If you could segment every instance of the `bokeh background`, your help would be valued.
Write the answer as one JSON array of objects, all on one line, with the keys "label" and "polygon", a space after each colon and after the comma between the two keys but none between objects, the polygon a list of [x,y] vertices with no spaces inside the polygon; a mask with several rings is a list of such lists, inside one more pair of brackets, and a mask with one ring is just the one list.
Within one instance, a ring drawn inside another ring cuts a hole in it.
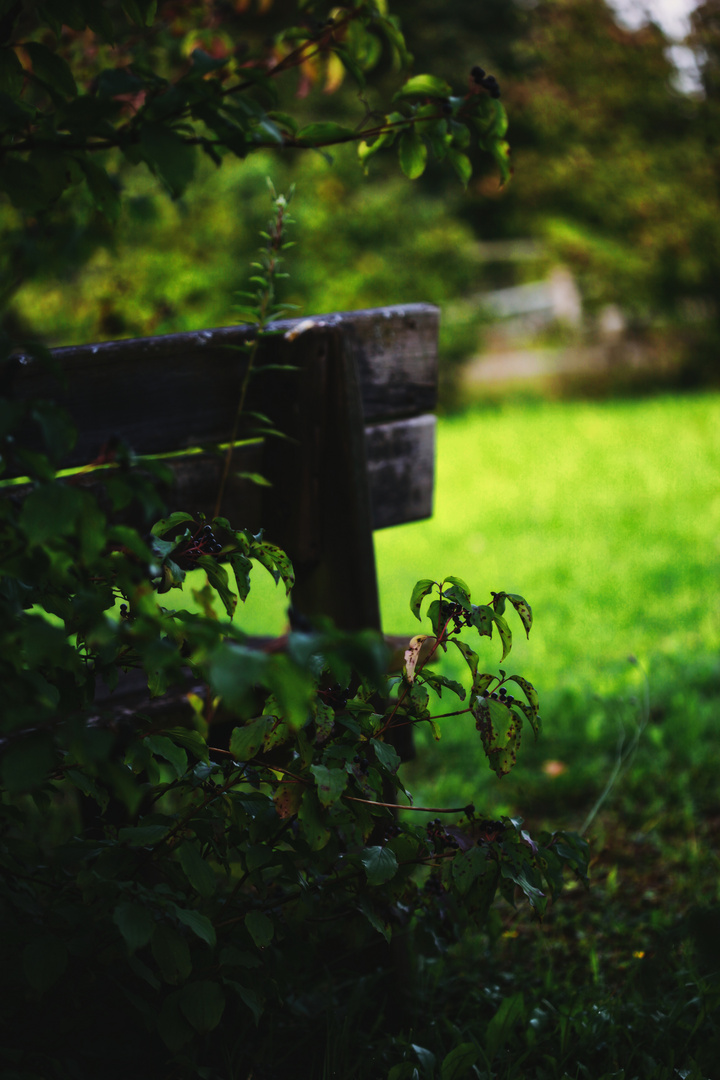
[{"label": "bokeh background", "polygon": [[[21,230],[11,211],[3,211],[4,264],[12,279],[11,329],[60,345],[228,325],[269,208],[265,177],[281,192],[295,184],[293,237],[283,298],[307,314],[418,301],[441,305],[441,394],[436,511],[431,521],[376,534],[384,623],[390,633],[415,632],[407,601],[416,578],[460,574],[482,600],[493,588],[521,592],[532,604],[537,622],[528,643],[517,624],[512,666],[534,680],[542,696],[545,735],[501,785],[486,768],[473,726],[462,717],[445,722],[438,754],[420,754],[410,772],[424,800],[482,800],[489,811],[553,811],[578,828],[611,777],[617,780],[607,803],[640,816],[713,814],[717,807],[720,614],[717,589],[720,547],[720,6],[716,0],[691,8],[684,22],[670,4],[657,24],[636,4],[609,6],[602,0],[455,0],[395,0],[418,72],[430,71],[453,82],[478,63],[497,76],[509,117],[514,177],[503,187],[492,162],[478,154],[467,192],[436,165],[412,183],[379,154],[365,177],[352,147],[290,159],[268,154],[204,165],[182,199],[171,201],[151,175],[120,167],[117,178],[127,192],[120,221],[112,230],[91,214],[56,224],[51,251],[41,229]],[[309,86],[295,81],[284,89],[307,119],[342,117],[358,106],[354,87]],[[280,629],[286,615],[270,584],[259,579],[245,617],[249,629]],[[393,87],[398,73],[380,63],[378,87]],[[488,665],[499,662],[494,641],[486,646]]]}]

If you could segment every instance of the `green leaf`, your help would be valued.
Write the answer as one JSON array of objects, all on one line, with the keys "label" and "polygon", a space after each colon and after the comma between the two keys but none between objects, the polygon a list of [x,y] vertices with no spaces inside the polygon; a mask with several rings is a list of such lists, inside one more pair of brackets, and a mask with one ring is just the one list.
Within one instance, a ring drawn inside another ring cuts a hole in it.
[{"label": "green leaf", "polygon": [[470,624],[476,628],[481,636],[492,636],[493,620],[493,610],[487,605],[473,605],[470,617]]},{"label": "green leaf", "polygon": [[165,735],[151,735],[144,740],[145,745],[155,754],[163,758],[171,764],[178,778],[186,773],[188,766],[187,755],[183,749]]},{"label": "green leaf", "polygon": [[227,985],[231,987],[245,1005],[249,1008],[253,1015],[257,1027],[264,1008],[264,1001],[262,997],[256,990],[250,989],[232,980],[225,980]]},{"label": "green leaf", "polygon": [[65,60],[42,44],[34,42],[23,43],[23,48],[30,58],[34,75],[49,87],[66,97],[73,97],[77,95],[77,87],[71,71]]},{"label": "green leaf", "polygon": [[169,906],[174,912],[179,921],[185,925],[201,940],[207,944],[213,949],[216,944],[216,935],[215,930],[210,919],[198,911],[190,909],[181,908],[172,902]]},{"label": "green leaf", "polygon": [[459,851],[455,856],[452,863],[452,876],[456,887],[461,896],[466,896],[474,883],[485,872],[487,861],[487,851],[480,847],[473,847],[467,852]]},{"label": "green leaf", "polygon": [[472,607],[469,593],[466,588],[461,587],[458,585],[452,585],[447,589],[443,589],[443,597],[447,600],[457,603],[468,613],[472,612]]},{"label": "green leaf", "polygon": [[185,937],[164,923],[157,923],[151,942],[151,951],[165,982],[173,985],[177,985],[185,981],[189,976],[192,970],[192,964],[190,950]]},{"label": "green leaf", "polygon": [[302,802],[298,811],[297,816],[304,837],[312,851],[318,851],[325,847],[330,838],[330,832],[326,827],[323,821],[317,796],[315,790],[307,787],[303,793]]},{"label": "green leaf", "polygon": [[249,594],[250,588],[250,572],[252,568],[252,561],[242,554],[237,553],[230,556],[229,561],[234,574],[240,600],[244,602]]},{"label": "green leaf", "polygon": [[467,599],[469,600],[471,595],[469,586],[467,584],[464,579],[451,575],[447,575],[443,581],[443,587],[446,582],[450,582],[450,584],[455,586],[460,589]]},{"label": "green leaf", "polygon": [[485,1037],[485,1047],[488,1059],[491,1063],[509,1039],[516,1024],[524,1020],[525,1014],[524,998],[521,991],[504,1000],[488,1024]]},{"label": "green leaf", "polygon": [[515,764],[522,733],[522,715],[505,705],[501,701],[486,697],[479,697],[471,708],[476,718],[476,727],[480,733],[482,742],[490,767],[499,776],[506,775]]},{"label": "green leaf", "polygon": [[256,684],[264,684],[270,659],[266,654],[253,650],[234,642],[224,641],[212,654],[208,664],[207,675],[214,692],[222,697],[229,709],[241,712],[248,701],[248,693]]},{"label": "green leaf", "polygon": [[472,1067],[476,1062],[478,1057],[478,1049],[473,1043],[461,1043],[450,1051],[443,1060],[441,1068],[441,1080],[461,1080],[469,1074]]},{"label": "green leaf", "polygon": [[486,673],[478,673],[476,672],[473,678],[472,695],[475,696],[484,694],[495,678],[492,674]]},{"label": "green leaf", "polygon": [[501,185],[507,183],[511,176],[510,156],[511,150],[507,142],[501,140],[499,141],[492,141],[489,148],[499,167],[501,176]]},{"label": "green leaf", "polygon": [[226,57],[215,58],[200,48],[196,48],[190,53],[194,71],[198,72],[204,75],[218,70],[227,65],[229,61]]},{"label": "green leaf", "polygon": [[[525,864],[519,868],[514,868],[511,864],[501,863],[501,870],[502,876],[517,885],[522,891],[533,908],[542,916],[547,906],[547,897],[540,887],[541,881],[539,873],[527,864]],[[531,880],[531,876],[536,877],[537,885]]]},{"label": "green leaf", "polygon": [[394,852],[389,847],[373,846],[363,850],[361,854],[361,861],[364,867],[369,885],[374,886],[381,885],[393,878],[398,868],[397,859]]},{"label": "green leaf", "polygon": [[194,518],[188,513],[178,511],[173,513],[166,518],[160,520],[153,525],[151,531],[151,535],[161,537],[181,523],[194,523]]},{"label": "green leaf", "polygon": [[268,729],[268,717],[262,716],[241,727],[234,728],[230,738],[229,748],[234,760],[240,762],[245,762],[251,760],[261,748]]},{"label": "green leaf", "polygon": [[355,80],[361,89],[365,87],[366,81],[363,70],[350,53],[344,48],[336,44],[333,50],[341,60],[343,65]]},{"label": "green leaf", "polygon": [[493,117],[490,133],[498,139],[502,139],[507,132],[508,128],[508,119],[506,111],[501,101],[497,99],[486,99],[485,108],[491,110]]},{"label": "green leaf", "polygon": [[411,610],[419,622],[421,618],[420,612],[423,599],[431,592],[436,583],[431,579],[421,579],[415,585],[412,592],[410,603]]},{"label": "green leaf", "polygon": [[511,603],[517,612],[526,631],[528,638],[533,621],[532,612],[530,606],[524,598],[517,594],[506,594],[507,598]]},{"label": "green leaf", "polygon": [[237,604],[238,596],[230,590],[227,570],[210,555],[202,555],[197,561],[197,565],[206,571],[210,584],[218,593],[228,615],[232,620]]},{"label": "green leaf", "polygon": [[272,920],[265,914],[256,910],[252,910],[246,915],[244,920],[245,926],[257,947],[264,948],[269,945],[274,935],[274,926]]},{"label": "green leaf", "polygon": [[507,594],[503,592],[499,593],[492,592],[492,607],[495,612],[501,615],[504,615],[506,603]]},{"label": "green leaf", "polygon": [[206,741],[198,731],[183,728],[166,729],[165,733],[174,742],[185,748],[201,761],[208,761],[209,757],[208,749]]},{"label": "green leaf", "polygon": [[298,130],[298,124],[297,119],[287,113],[273,110],[267,113],[269,119],[288,131],[294,137]]},{"label": "green leaf", "polygon": [[453,92],[449,84],[439,77],[427,74],[423,74],[411,77],[394,96],[393,101],[412,96],[428,96],[446,98]]},{"label": "green leaf", "polygon": [[329,768],[321,764],[311,766],[310,770],[315,778],[319,800],[322,806],[326,808],[335,804],[345,789],[348,779],[348,775],[344,768]]},{"label": "green leaf", "polygon": [[126,68],[109,68],[100,72],[97,81],[97,93],[99,97],[104,98],[122,95],[132,95],[137,94],[144,89],[144,82],[140,77]]},{"label": "green leaf", "polygon": [[267,487],[272,487],[272,482],[262,475],[255,472],[238,472],[234,475],[241,479],[245,479],[258,486]]},{"label": "green leaf", "polygon": [[364,140],[358,144],[358,156],[361,165],[366,171],[366,163],[370,157],[374,156],[380,149],[393,143],[398,133],[396,129],[381,133],[371,144]]},{"label": "green leaf", "polygon": [[371,742],[375,752],[378,762],[392,774],[396,773],[400,765],[401,761],[400,757],[394,747],[389,743],[373,738]]},{"label": "green leaf", "polygon": [[358,137],[357,133],[351,129],[334,122],[322,122],[311,124],[299,130],[295,136],[295,140],[299,142],[305,142],[315,145],[347,141]]},{"label": "green leaf", "polygon": [[144,825],[125,827],[120,829],[118,833],[118,838],[121,843],[126,843],[133,847],[138,847],[153,846],[160,842],[167,836],[169,826],[161,824]]},{"label": "green leaf", "polygon": [[139,147],[141,156],[153,173],[163,181],[173,198],[181,196],[194,175],[196,156],[195,147],[186,143],[180,133],[161,123],[148,123],[141,126]]},{"label": "green leaf", "polygon": [[104,169],[86,156],[79,156],[75,159],[83,170],[92,199],[97,210],[101,213],[111,222],[116,222],[120,212],[120,197],[119,192]]},{"label": "green leaf", "polygon": [[451,164],[456,174],[463,185],[466,189],[472,176],[472,163],[467,155],[452,147],[447,147],[446,154],[447,159]]},{"label": "green leaf", "polygon": [[22,90],[24,78],[24,70],[14,49],[9,47],[1,47],[0,52],[0,91],[14,98],[18,98]]},{"label": "green leaf", "polygon": [[59,939],[52,935],[41,935],[28,943],[23,950],[22,957],[22,963],[23,975],[33,990],[42,995],[55,984],[65,971],[68,959],[68,951],[66,945]]},{"label": "green leaf", "polygon": [[165,997],[157,1017],[157,1028],[161,1038],[170,1051],[175,1053],[193,1037],[193,1030],[181,1012],[179,1003],[181,991],[175,991]]},{"label": "green leaf", "polygon": [[449,642],[459,650],[468,666],[474,679],[476,675],[479,661],[478,655],[464,642],[455,637],[450,637]]},{"label": "green leaf", "polygon": [[392,927],[390,923],[381,919],[375,911],[371,907],[367,896],[361,896],[357,905],[358,909],[364,916],[373,928],[384,937],[387,942],[390,942],[392,935]]},{"label": "green leaf", "polygon": [[501,663],[512,649],[512,633],[504,617],[492,611],[492,619],[498,629],[503,648]]},{"label": "green leaf", "polygon": [[145,946],[151,939],[155,926],[155,921],[152,915],[146,908],[132,902],[121,902],[115,908],[113,915],[113,921],[120,931],[131,953]]},{"label": "green leaf", "polygon": [[140,26],[151,26],[156,16],[157,6],[157,0],[121,0],[122,7],[131,20]]},{"label": "green leaf", "polygon": [[414,128],[410,128],[401,135],[398,151],[400,165],[403,172],[409,179],[415,179],[422,175],[425,169],[427,161],[427,146],[418,133]]},{"label": "green leaf", "polygon": [[214,895],[217,887],[217,881],[215,873],[210,865],[202,856],[196,845],[186,840],[178,847],[178,856],[180,864],[193,889],[204,898],[208,898]]},{"label": "green leaf", "polygon": [[31,544],[43,544],[57,535],[67,535],[73,531],[89,496],[75,488],[61,483],[53,483],[39,486],[24,501],[20,516],[20,525]]},{"label": "green leaf", "polygon": [[417,1044],[411,1044],[411,1047],[418,1059],[424,1076],[428,1078],[433,1078],[435,1074],[436,1059],[434,1054],[428,1049]]},{"label": "green leaf", "polygon": [[225,1007],[225,996],[219,984],[210,980],[203,980],[197,982],[187,983],[180,992],[179,1001],[180,1008],[187,1019],[196,1031],[201,1034],[206,1034],[215,1029],[219,1024]]},{"label": "green leaf", "polygon": [[537,737],[539,730],[539,696],[534,686],[527,680],[523,677],[514,675],[508,677],[508,681],[513,681],[522,689],[529,703],[531,715],[531,723]]}]

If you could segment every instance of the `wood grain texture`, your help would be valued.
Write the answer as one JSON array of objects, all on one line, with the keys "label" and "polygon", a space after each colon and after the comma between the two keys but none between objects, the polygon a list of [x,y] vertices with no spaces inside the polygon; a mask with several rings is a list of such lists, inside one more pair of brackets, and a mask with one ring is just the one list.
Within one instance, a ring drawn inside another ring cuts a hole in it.
[{"label": "wood grain texture", "polygon": [[436,418],[431,414],[392,422],[367,426],[365,430],[366,453],[372,512],[373,530],[424,519],[432,516],[433,508]]},{"label": "wood grain texture", "polygon": [[[18,397],[52,398],[69,411],[79,431],[78,443],[64,465],[72,468],[94,460],[109,438],[119,437],[139,454],[161,453],[226,441],[232,426],[247,358],[243,350],[253,329],[237,326],[196,332],[57,349],[52,353],[63,374],[62,384],[35,361],[16,363],[12,378],[12,390]],[[420,304],[314,317],[314,333],[340,332],[357,369],[364,422],[379,422],[434,409],[437,397],[437,308]],[[272,325],[273,334],[262,342],[258,375],[252,379],[249,406],[274,417],[289,392],[287,380],[278,372],[262,375],[264,364],[292,364],[304,334],[289,341],[287,336],[305,320],[286,320]]]}]

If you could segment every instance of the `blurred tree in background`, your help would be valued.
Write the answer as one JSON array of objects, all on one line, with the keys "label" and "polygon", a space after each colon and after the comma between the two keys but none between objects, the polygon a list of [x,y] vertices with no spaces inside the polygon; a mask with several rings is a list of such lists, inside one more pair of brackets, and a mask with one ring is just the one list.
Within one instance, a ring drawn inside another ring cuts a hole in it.
[{"label": "blurred tree in background", "polygon": [[[230,297],[239,283],[234,265],[256,227],[256,179],[270,168],[270,156],[245,181],[246,164],[273,152],[301,159],[311,150],[328,162],[330,148],[350,149],[363,162],[392,146],[404,177],[417,179],[434,156],[467,184],[472,170],[466,150],[476,143],[492,155],[507,176],[506,119],[494,81],[466,71],[451,84],[429,73],[406,78],[410,60],[399,25],[381,0],[364,0],[346,7],[300,0],[297,7],[249,0],[174,3],[151,0],[48,0],[39,4],[0,0],[0,195],[4,302],[15,301],[6,326],[39,330],[53,341],[181,328],[184,316],[228,318]],[[341,181],[326,189],[330,216],[339,217]],[[214,171],[226,157],[237,166],[220,183]],[[222,302],[212,303],[219,279],[227,282]],[[339,266],[347,262],[340,235],[335,246]],[[162,188],[176,202],[173,211],[157,197]],[[311,172],[309,181],[315,190],[321,179]],[[368,74],[379,85],[380,93],[368,86]],[[353,88],[333,98],[349,82]]]},{"label": "blurred tree in background", "polygon": [[[172,203],[159,193],[152,176],[122,163],[112,180],[125,191],[114,228],[104,221],[89,199],[83,225],[74,192],[72,225],[56,206],[52,224],[20,222],[18,209],[3,214],[18,225],[15,243],[5,247],[6,269],[17,288],[13,318],[59,343],[206,327],[232,321],[233,296],[264,211],[264,176],[269,174],[280,189],[296,181],[300,245],[290,264],[293,300],[310,313],[421,300],[444,304],[443,354],[458,361],[476,352],[485,316],[477,298],[482,291],[543,275],[553,263],[567,264],[576,276],[590,316],[609,303],[619,303],[631,325],[646,333],[651,326],[686,350],[685,381],[708,381],[715,377],[719,232],[717,91],[718,21],[716,1],[699,7],[690,41],[701,62],[703,89],[695,93],[680,89],[663,31],[652,23],[634,32],[621,27],[605,0],[543,0],[535,6],[514,2],[458,0],[451,8],[434,0],[396,0],[393,4],[416,72],[428,71],[466,94],[469,72],[477,65],[495,74],[512,119],[513,183],[505,184],[496,160],[477,143],[463,148],[474,168],[467,189],[449,183],[448,163],[429,160],[423,175],[412,185],[383,154],[368,160],[365,178],[354,145],[319,146],[313,155],[264,151],[272,136],[255,137],[252,157],[228,157],[220,170],[196,153],[193,184],[176,186]],[[331,49],[283,74],[278,115],[290,113],[300,125],[373,123],[400,85],[398,66],[409,58],[398,44],[397,23],[387,20],[351,42],[355,62],[372,74],[372,87],[361,88]],[[230,58],[236,66],[256,56],[285,56],[292,45],[283,29],[286,6],[245,2],[221,6],[166,3],[153,48],[162,46],[169,77],[190,67],[193,50],[201,47],[205,66]],[[487,260],[477,240],[538,240],[538,259],[517,265]],[[62,41],[76,61],[98,69],[90,32],[63,29]],[[294,137],[267,105],[269,120],[288,147]],[[48,228],[54,230],[55,262],[44,254]],[[127,98],[123,115],[131,117],[132,87],[111,99]],[[140,32],[124,46],[137,59]],[[304,33],[314,33],[306,4]]]}]

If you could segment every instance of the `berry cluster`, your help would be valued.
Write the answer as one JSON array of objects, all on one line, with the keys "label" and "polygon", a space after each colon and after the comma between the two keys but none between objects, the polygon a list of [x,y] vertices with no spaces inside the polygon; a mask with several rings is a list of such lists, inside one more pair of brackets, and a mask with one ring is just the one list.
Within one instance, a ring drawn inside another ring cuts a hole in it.
[{"label": "berry cluster", "polygon": [[462,607],[458,602],[442,602],[440,609],[440,624],[445,625],[451,620],[453,624],[453,632],[459,633],[462,628],[470,625],[468,613]]},{"label": "berry cluster", "polygon": [[342,688],[339,683],[335,683],[327,688],[318,690],[318,695],[325,705],[329,706],[336,713],[342,711],[345,707],[350,696],[349,688]]},{"label": "berry cluster", "polygon": [[210,525],[206,523],[193,537],[188,543],[187,547],[179,549],[179,554],[186,558],[192,559],[196,559],[203,555],[217,555],[222,551],[223,545],[216,538]]},{"label": "berry cluster", "polygon": [[478,844],[486,843],[491,844],[502,838],[506,827],[504,822],[500,821],[487,819],[479,822],[477,826],[477,831],[476,835]]},{"label": "berry cluster", "polygon": [[358,771],[363,774],[367,773],[370,763],[368,758],[359,754],[356,754],[353,759],[353,763],[357,766]]},{"label": "berry cluster", "polygon": [[216,538],[210,525],[206,524],[201,531],[199,538],[196,541],[196,545],[203,548],[203,553],[216,554],[222,551],[223,546]]},{"label": "berry cluster", "polygon": [[500,89],[496,77],[492,75],[487,75],[483,68],[476,66],[471,69],[471,75],[475,84],[480,86],[488,92],[490,96],[496,99],[500,97]]},{"label": "berry cluster", "polygon": [[493,692],[488,696],[493,700],[499,701],[503,704],[510,706],[516,701],[515,697],[506,691],[505,687],[501,687],[498,692]]},{"label": "berry cluster", "polygon": [[439,897],[446,894],[447,890],[439,875],[435,874],[430,874],[427,878],[424,885],[424,889],[426,893],[433,897]]},{"label": "berry cluster", "polygon": [[450,835],[442,824],[438,817],[428,823],[426,827],[427,836],[429,841],[433,846],[436,852],[448,849],[458,849],[460,845],[454,837]]}]

